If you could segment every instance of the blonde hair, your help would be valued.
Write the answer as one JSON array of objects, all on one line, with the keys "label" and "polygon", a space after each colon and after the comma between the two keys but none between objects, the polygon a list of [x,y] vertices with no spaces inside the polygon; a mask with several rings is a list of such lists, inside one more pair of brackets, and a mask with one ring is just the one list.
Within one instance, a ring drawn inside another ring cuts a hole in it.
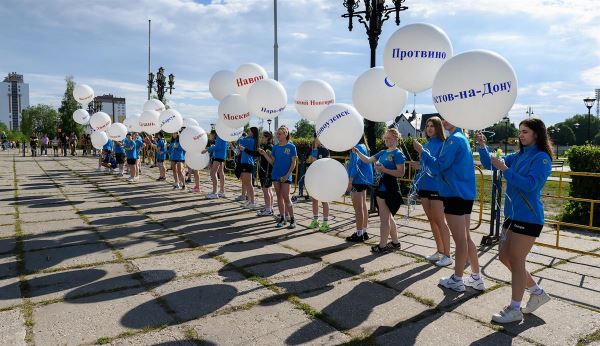
[{"label": "blonde hair", "polygon": [[436,116],[432,116],[434,117],[429,118],[426,123],[427,125],[430,121],[432,123],[435,130],[434,136],[443,141],[447,140],[446,139],[446,135],[443,128],[442,124],[442,120],[438,117]]},{"label": "blonde hair", "polygon": [[277,131],[281,130],[285,133],[286,137],[286,140],[290,141],[290,132],[287,126],[283,125],[279,127]]},{"label": "blonde hair", "polygon": [[399,132],[396,128],[388,128],[387,130],[386,128],[385,134],[388,134],[395,138],[398,141],[400,141],[401,136]]}]

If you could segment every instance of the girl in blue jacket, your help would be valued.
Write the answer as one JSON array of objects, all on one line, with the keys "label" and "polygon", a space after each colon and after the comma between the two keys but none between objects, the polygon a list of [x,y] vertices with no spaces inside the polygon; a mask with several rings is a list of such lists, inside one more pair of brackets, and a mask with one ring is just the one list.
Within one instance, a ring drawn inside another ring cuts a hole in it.
[{"label": "girl in blue jacket", "polygon": [[[493,315],[492,320],[499,323],[506,323],[523,320],[523,313],[531,313],[550,300],[549,296],[542,288],[537,285],[525,267],[526,257],[530,251],[536,239],[541,233],[544,223],[544,207],[541,197],[541,192],[546,181],[551,173],[552,163],[552,146],[544,123],[540,119],[530,118],[522,121],[519,125],[519,151],[501,158],[491,157],[485,144],[486,138],[480,133],[475,136],[480,147],[479,151],[482,165],[488,169],[493,168],[502,171],[507,182],[504,212],[506,220],[503,225],[503,239],[500,244],[499,259],[512,273],[512,296],[510,304],[497,314]],[[522,310],[520,306],[526,286],[530,292],[530,297],[526,306]]]},{"label": "girl in blue jacket", "polygon": [[[217,135],[216,131],[212,130],[211,135],[214,139],[214,144],[203,151],[203,153],[209,152],[212,157],[212,161],[210,169],[210,173],[212,184],[212,192],[205,197],[211,199],[221,198],[225,197],[224,186],[225,181],[224,176],[224,167],[227,155],[228,146],[228,142],[223,140]],[[219,187],[219,192],[217,192],[217,184]]]},{"label": "girl in blue jacket", "polygon": [[[368,209],[366,201],[366,196],[368,189],[373,183],[373,164],[370,162],[366,163],[361,161],[357,153],[351,150],[347,171],[348,169],[349,182],[347,190],[351,192],[352,204],[355,212],[356,224],[356,232],[346,238],[347,241],[354,242],[363,242],[369,239],[368,232]],[[364,136],[362,136],[359,142],[354,148],[364,156],[369,157],[370,155]]]},{"label": "girl in blue jacket", "polygon": [[259,132],[257,127],[250,127],[245,138],[241,138],[238,145],[241,155],[240,161],[241,169],[241,173],[240,177],[242,184],[242,195],[246,195],[247,201],[243,205],[244,208],[253,209],[257,208],[254,198],[254,189],[252,181],[252,177],[254,173],[255,163],[254,156],[245,151],[246,148],[253,152],[257,150]]},{"label": "girl in blue jacket", "polygon": [[[438,178],[428,169],[426,165],[422,165],[418,162],[414,161],[409,164],[416,169],[424,169],[418,184],[418,195],[420,198],[422,206],[429,221],[436,244],[437,252],[425,258],[433,262],[438,266],[444,267],[452,264],[453,262],[450,256],[450,231],[444,218],[444,210],[443,203],[439,194]],[[442,124],[442,120],[438,117],[432,117],[427,120],[425,131],[428,142],[423,146],[424,150],[429,152],[433,157],[438,158],[443,144],[446,138]]]},{"label": "girl in blue jacket", "polygon": [[[443,127],[450,132],[450,136],[444,141],[438,157],[423,149],[422,145],[417,141],[413,141],[413,146],[421,156],[421,163],[434,175],[439,176],[438,191],[443,200],[445,218],[453,237],[456,246],[454,274],[449,277],[440,278],[439,285],[460,292],[465,292],[465,285],[481,291],[485,289],[479,266],[477,248],[470,235],[470,216],[476,193],[474,164],[470,144],[468,140],[461,129],[444,120]],[[463,274],[468,256],[472,273],[463,280]]]},{"label": "girl in blue jacket", "polygon": [[156,181],[166,180],[166,170],[164,165],[164,161],[166,160],[167,151],[167,147],[163,132],[162,131],[157,134],[156,148],[155,153],[156,151],[156,164],[159,169],[159,176]]},{"label": "girl in blue jacket", "polygon": [[175,132],[172,136],[173,136],[171,142],[169,146],[170,154],[170,159],[172,163],[173,173],[174,178],[175,182],[173,189],[180,189],[185,190],[185,185],[184,176],[182,170],[183,164],[185,161],[185,153],[179,141],[179,132]]}]

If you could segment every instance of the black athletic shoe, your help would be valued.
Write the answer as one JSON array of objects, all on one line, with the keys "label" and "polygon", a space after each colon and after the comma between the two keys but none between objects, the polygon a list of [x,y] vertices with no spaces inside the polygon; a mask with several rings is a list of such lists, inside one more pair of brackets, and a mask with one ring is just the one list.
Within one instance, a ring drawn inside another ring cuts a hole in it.
[{"label": "black athletic shoe", "polygon": [[346,237],[346,241],[353,242],[363,242],[363,236],[359,236],[356,232],[350,236]]}]

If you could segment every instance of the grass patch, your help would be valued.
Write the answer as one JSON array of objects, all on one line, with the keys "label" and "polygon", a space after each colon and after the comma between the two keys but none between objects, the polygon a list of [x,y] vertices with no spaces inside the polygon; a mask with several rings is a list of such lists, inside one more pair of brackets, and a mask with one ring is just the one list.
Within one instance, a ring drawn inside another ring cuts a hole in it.
[{"label": "grass patch", "polygon": [[198,340],[199,338],[198,334],[195,330],[190,328],[186,328],[183,333],[186,338],[190,340]]},{"label": "grass patch", "polygon": [[427,306],[432,307],[436,305],[434,301],[431,299],[419,296],[409,291],[404,291],[402,294],[402,295],[413,299]]},{"label": "grass patch", "polygon": [[112,342],[112,338],[110,337],[101,337],[96,340],[96,344],[99,345],[108,344]]},{"label": "grass patch", "polygon": [[578,339],[577,344],[577,346],[581,346],[588,345],[594,342],[599,341],[600,341],[600,329],[599,329],[594,332]]},{"label": "grass patch", "polygon": [[487,288],[484,290],[483,294],[486,294],[494,291],[500,288],[507,286],[506,284],[502,283],[496,283],[496,284],[492,286]]},{"label": "grass patch", "polygon": [[311,306],[305,303],[304,303],[296,296],[291,295],[287,299],[287,301],[293,304],[295,308],[302,311],[308,316],[311,318],[317,318],[321,319],[325,316],[321,312],[315,309]]}]

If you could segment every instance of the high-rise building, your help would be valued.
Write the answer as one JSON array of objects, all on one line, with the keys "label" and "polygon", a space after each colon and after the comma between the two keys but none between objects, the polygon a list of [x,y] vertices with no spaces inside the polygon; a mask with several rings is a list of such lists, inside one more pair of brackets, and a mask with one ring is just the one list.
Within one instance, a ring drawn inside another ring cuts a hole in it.
[{"label": "high-rise building", "polygon": [[95,104],[101,104],[99,110],[108,114],[111,118],[113,122],[123,122],[126,117],[126,98],[115,97],[111,94],[107,95],[97,96],[94,99]]},{"label": "high-rise building", "polygon": [[10,130],[17,130],[20,128],[22,112],[25,109],[29,107],[29,85],[24,83],[23,76],[14,72],[8,74],[0,85],[0,122],[5,123]]}]

